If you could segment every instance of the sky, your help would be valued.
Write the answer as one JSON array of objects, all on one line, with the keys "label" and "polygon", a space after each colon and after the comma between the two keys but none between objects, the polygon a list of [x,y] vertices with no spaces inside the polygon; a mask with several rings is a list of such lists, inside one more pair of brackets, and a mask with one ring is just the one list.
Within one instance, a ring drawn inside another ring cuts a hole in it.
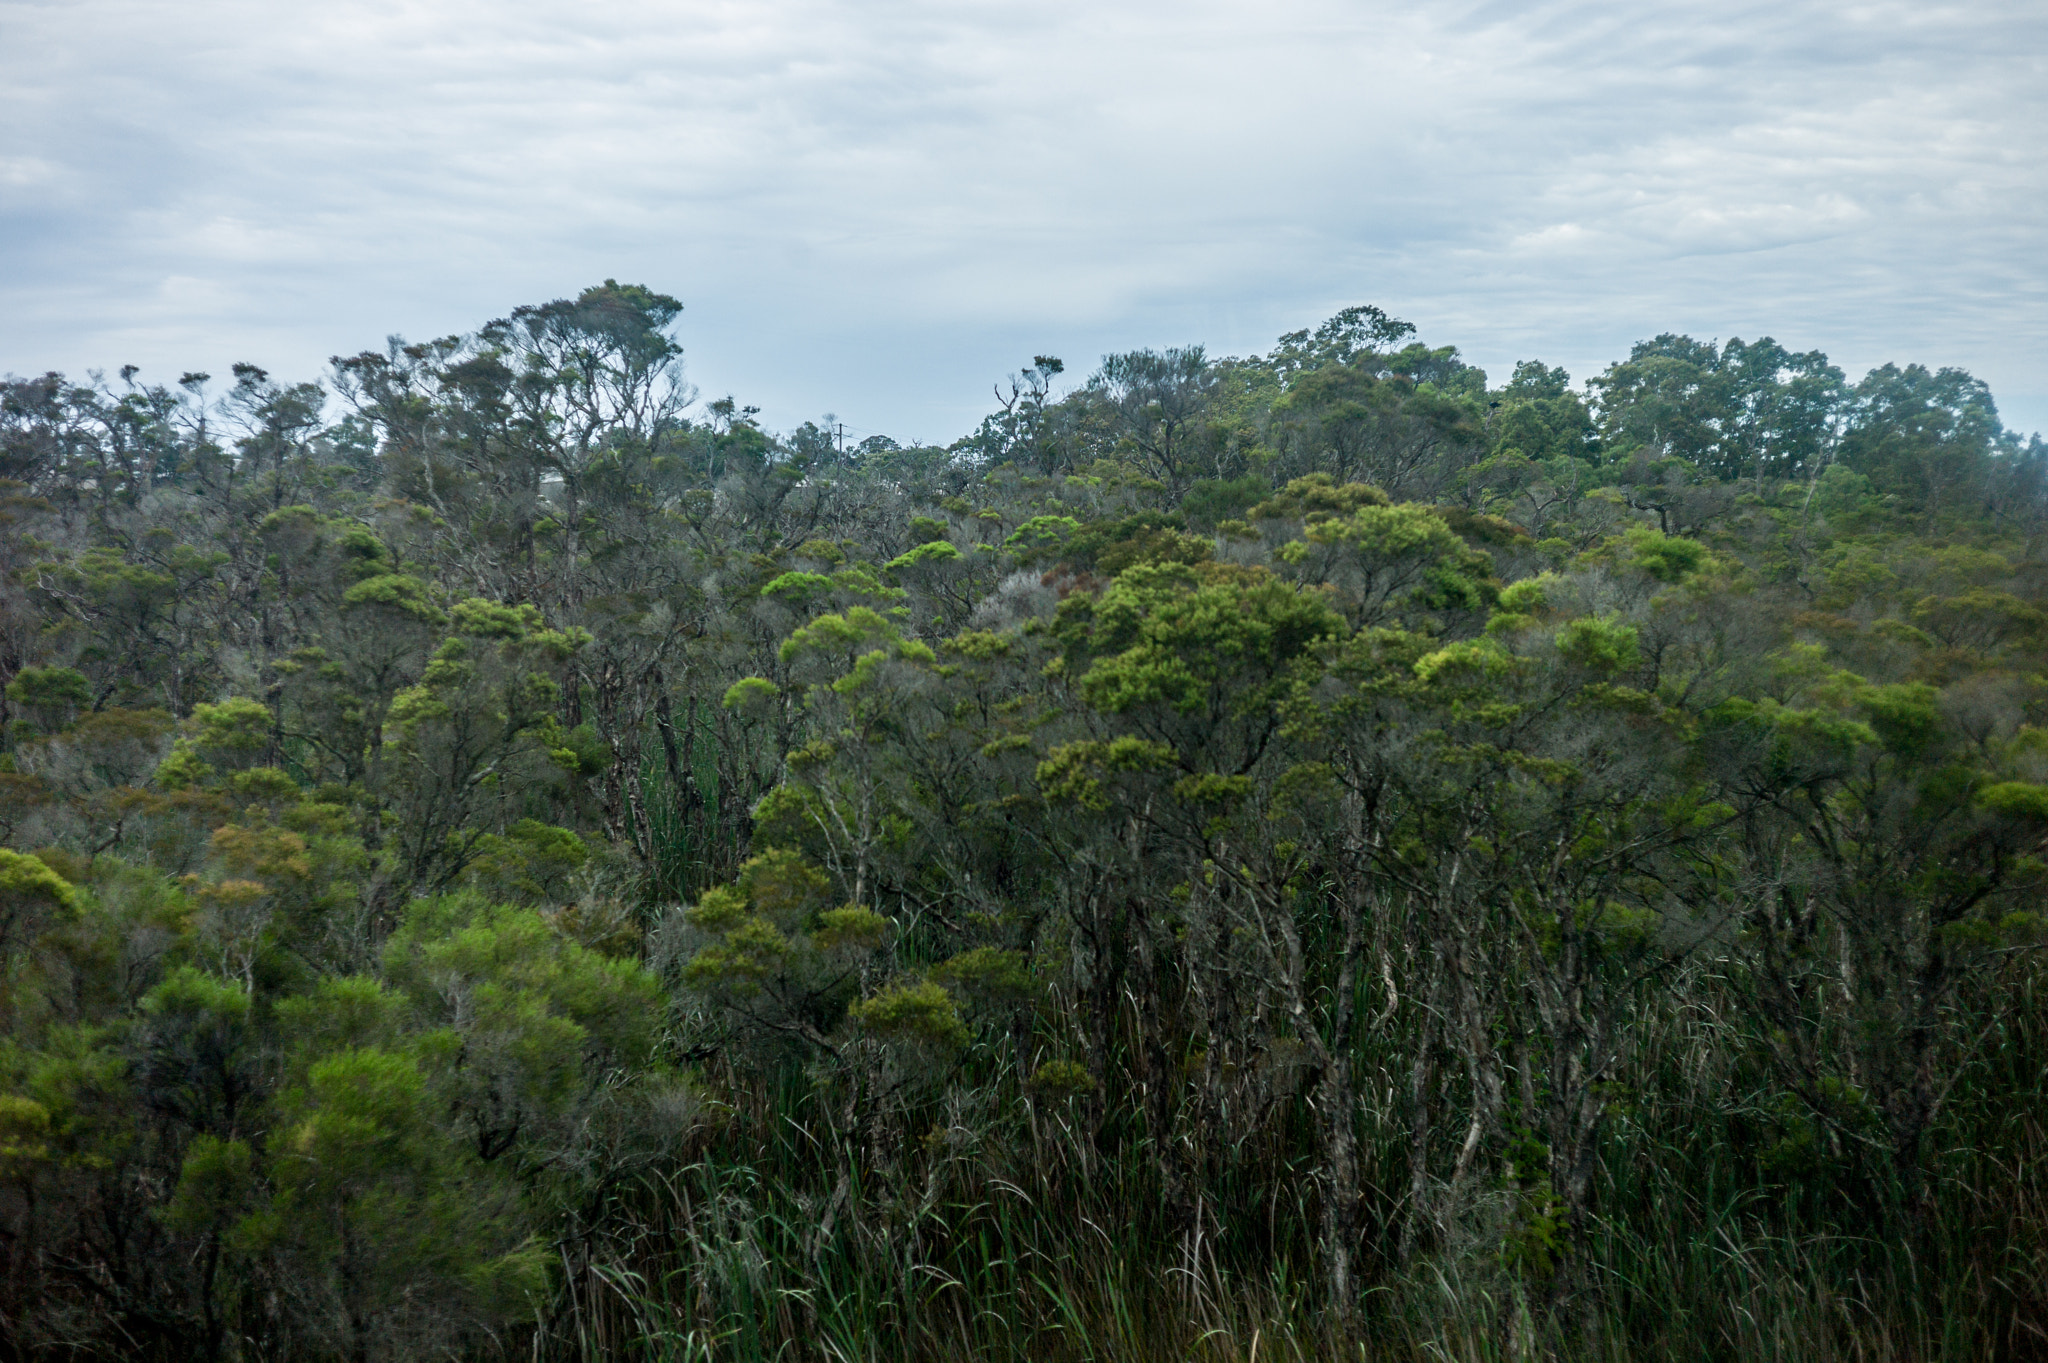
[{"label": "sky", "polygon": [[328,356],[451,333],[612,277],[679,296],[687,370],[705,398],[732,393],[778,430],[834,412],[851,433],[944,443],[991,407],[990,384],[1037,354],[1060,354],[1078,379],[1110,351],[1201,342],[1214,354],[1248,354],[1354,303],[1376,303],[1505,380],[1515,361],[1537,357],[1583,378],[1665,330],[1825,350],[1854,377],[1884,361],[1964,366],[1990,383],[2009,427],[2048,430],[2048,4],[1878,2],[1384,3],[1379,0],[1039,0],[336,0],[303,8],[262,0],[0,0],[0,373],[141,366],[144,382],[248,360],[290,380],[321,377]]}]

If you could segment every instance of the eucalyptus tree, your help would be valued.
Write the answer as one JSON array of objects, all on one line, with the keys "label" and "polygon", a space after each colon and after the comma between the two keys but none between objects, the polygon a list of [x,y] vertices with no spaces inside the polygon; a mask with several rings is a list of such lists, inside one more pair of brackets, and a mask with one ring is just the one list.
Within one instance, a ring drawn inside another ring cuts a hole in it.
[{"label": "eucalyptus tree", "polygon": [[1587,385],[1596,394],[1602,443],[1610,456],[1625,456],[1639,447],[1676,457],[1722,481],[1805,476],[1825,463],[1841,433],[1847,392],[1841,371],[1820,352],[1792,353],[1767,336],[1751,344],[1732,337],[1725,345],[1667,333],[1633,347],[1629,359],[1611,366]]},{"label": "eucalyptus tree", "polygon": [[1120,437],[1129,442],[1144,471],[1177,489],[1193,476],[1199,426],[1207,413],[1218,382],[1203,347],[1198,345],[1157,351],[1145,349],[1106,356],[1089,386],[1101,397]]}]

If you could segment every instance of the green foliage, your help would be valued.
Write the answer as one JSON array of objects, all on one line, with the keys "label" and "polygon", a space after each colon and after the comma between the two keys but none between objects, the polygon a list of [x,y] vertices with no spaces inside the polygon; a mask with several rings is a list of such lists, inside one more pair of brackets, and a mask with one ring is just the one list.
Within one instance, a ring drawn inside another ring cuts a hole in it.
[{"label": "green foliage", "polygon": [[1084,1067],[1074,1061],[1055,1059],[1040,1064],[1030,1076],[1029,1085],[1033,1091],[1045,1096],[1059,1098],[1094,1092],[1098,1086]]},{"label": "green foliage", "polygon": [[855,606],[843,613],[823,615],[793,633],[780,646],[778,657],[784,665],[799,661],[808,654],[829,660],[850,662],[868,652],[892,649],[899,655],[914,654],[919,645],[905,641],[899,627],[867,606]]},{"label": "green foliage", "polygon": [[70,725],[80,710],[91,704],[91,687],[83,674],[70,667],[39,667],[31,665],[21,669],[4,689],[7,699],[25,708],[38,731],[47,733],[61,731]]},{"label": "green foliage", "polygon": [[1491,640],[1455,644],[1432,652],[1415,661],[1413,668],[1416,677],[1426,683],[1453,682],[1484,685],[1504,679],[1516,668],[1515,658]]},{"label": "green foliage", "polygon": [[1137,565],[1202,563],[1213,557],[1213,547],[1206,538],[1186,533],[1176,519],[1161,511],[1143,511],[1118,519],[1105,521],[1083,528],[1066,517],[1039,517],[1025,523],[1006,543],[1028,562],[1056,561],[1063,570],[1112,576]]},{"label": "green foliage", "polygon": [[380,574],[365,579],[350,587],[342,596],[343,609],[365,610],[375,608],[403,614],[431,627],[438,627],[446,623],[446,618],[433,602],[427,584],[417,578],[398,574]]},{"label": "green foliage", "polygon": [[933,969],[932,979],[958,990],[971,1002],[984,1006],[1015,1005],[1035,997],[1036,989],[1023,952],[984,945],[953,956]]},{"label": "green foliage", "polygon": [[1021,524],[1004,542],[1004,547],[1027,559],[1039,559],[1056,552],[1081,529],[1081,523],[1071,516],[1053,515],[1033,516]]},{"label": "green foliage", "polygon": [[1709,562],[1706,547],[1696,542],[1638,526],[1627,533],[1625,561],[1661,582],[1674,583],[1682,581]]},{"label": "green foliage", "polygon": [[0,849],[0,900],[11,919],[29,913],[67,912],[75,907],[76,895],[72,887],[38,857]]},{"label": "green foliage", "polygon": [[1312,663],[1314,650],[1339,632],[1342,622],[1319,595],[1302,592],[1261,572],[1199,571],[1178,565],[1132,567],[1092,602],[1076,598],[1062,607],[1055,633],[1067,647],[1068,667],[1090,658],[1078,679],[1082,696],[1097,709],[1117,714],[1141,706],[1166,706],[1186,714],[1221,713],[1234,706],[1270,702],[1274,687],[1287,686],[1300,666]]},{"label": "green foliage", "polygon": [[882,565],[889,571],[900,571],[916,567],[956,562],[962,557],[958,549],[946,541],[928,541]]},{"label": "green foliage", "polygon": [[636,962],[608,957],[561,936],[535,910],[490,904],[469,894],[417,901],[384,947],[384,978],[411,996],[415,1006],[446,1014],[458,1027],[491,1009],[500,1026],[540,1026],[565,1046],[588,1046],[619,1060],[645,1063],[657,1014],[653,983]]},{"label": "green foliage", "polygon": [[943,1049],[954,1049],[967,1043],[968,1031],[950,994],[936,981],[925,980],[891,985],[852,1005],[848,1014],[863,1031],[885,1039],[920,1043]]},{"label": "green foliage", "polygon": [[865,905],[850,903],[827,909],[833,883],[797,851],[771,847],[744,863],[733,885],[708,889],[681,917],[702,942],[681,966],[682,985],[717,1006],[757,1044],[772,1046],[792,1037],[825,1048],[854,998],[848,968],[874,960],[890,936],[888,919]]},{"label": "green foliage", "polygon": [[[333,1300],[341,1327],[338,1345],[360,1354],[373,1338],[402,1337],[441,1324],[458,1304],[510,1321],[531,1310],[546,1278],[542,1260],[516,1238],[505,1214],[504,1196],[435,1131],[425,1075],[411,1057],[364,1047],[320,1058],[281,1103],[287,1121],[268,1202],[236,1225],[231,1240],[242,1253],[275,1253],[300,1267],[303,1288]],[[438,1301],[421,1296],[431,1286]]]},{"label": "green foliage", "polygon": [[550,741],[549,754],[558,766],[569,774],[586,778],[598,775],[612,766],[613,754],[592,725],[580,724],[566,731],[555,728],[546,735]]},{"label": "green foliage", "polygon": [[1878,740],[1893,753],[1909,759],[1923,755],[1935,739],[1940,725],[1935,688],[1923,683],[1906,683],[1858,689],[1856,698]]},{"label": "green foliage", "polygon": [[1379,488],[1363,483],[1347,483],[1340,486],[1328,472],[1314,472],[1292,480],[1271,497],[1250,507],[1246,515],[1253,520],[1300,520],[1309,523],[1355,515],[1364,508],[1388,506],[1389,498]]},{"label": "green foliage", "polygon": [[1987,787],[1978,794],[1978,801],[1983,807],[2008,816],[2039,822],[2048,822],[2048,785],[2020,782],[2000,782]]},{"label": "green foliage", "polygon": [[1194,482],[1182,500],[1181,508],[1192,526],[1212,529],[1224,521],[1240,519],[1254,506],[1267,501],[1271,485],[1259,474],[1248,474],[1234,479],[1205,479]]},{"label": "green foliage", "polygon": [[1467,546],[1434,508],[1412,505],[1365,505],[1348,514],[1310,519],[1302,539],[1281,546],[1276,557],[1308,581],[1330,585],[1356,622],[1367,626],[1405,613],[1470,612],[1484,608],[1495,596],[1489,556]]},{"label": "green foliage", "polygon": [[1640,654],[1638,631],[1632,626],[1594,617],[1569,621],[1557,632],[1556,643],[1559,654],[1575,665],[1594,672],[1611,675],[1629,670],[1637,664]]},{"label": "green foliage", "polygon": [[1588,385],[1599,398],[1601,440],[1610,457],[1626,455],[1651,443],[1720,479],[1790,475],[1821,457],[1830,436],[1830,419],[1843,400],[1843,376],[1820,352],[1789,353],[1767,336],[1751,344],[1732,338],[1724,346],[1668,334],[1635,345],[1628,360],[1614,365]]},{"label": "green foliage", "polygon": [[832,580],[826,575],[808,572],[788,572],[778,576],[761,588],[761,595],[776,598],[798,607],[808,605],[811,601],[825,597],[832,589]]},{"label": "green foliage", "polygon": [[975,434],[947,449],[769,431],[734,397],[691,405],[668,296],[610,281],[451,336],[340,359],[328,390],[237,366],[228,391],[41,378],[0,383],[8,667],[0,703],[0,1353],[61,1358],[863,1357],[1048,1359],[1206,1357],[2008,1357],[2043,1333],[2041,958],[2048,792],[2047,450],[2003,430],[1984,386],[1962,372],[1888,365],[1852,385],[1817,352],[1662,335],[1577,389],[1563,370],[1526,360],[1504,385],[1370,306],[1229,360],[1193,346],[1115,355],[1062,391],[1060,360],[1035,355]]},{"label": "green foliage", "polygon": [[811,937],[813,944],[823,951],[846,949],[871,952],[883,944],[889,922],[871,909],[849,905],[821,913]]},{"label": "green foliage", "polygon": [[570,878],[590,860],[590,848],[570,829],[546,825],[531,819],[520,819],[504,835],[488,834],[479,837],[465,875],[495,900],[556,904],[571,896]]},{"label": "green foliage", "polygon": [[195,705],[184,736],[180,738],[158,773],[158,780],[172,790],[211,783],[221,771],[251,765],[270,748],[275,718],[270,710],[259,702],[244,698],[231,698],[216,705]]},{"label": "green foliage", "polygon": [[1151,772],[1171,766],[1175,758],[1174,750],[1165,744],[1128,736],[1105,742],[1077,742],[1058,746],[1036,769],[1037,782],[1048,799],[1073,801],[1088,809],[1100,812],[1111,808],[1104,778],[1115,774]]}]

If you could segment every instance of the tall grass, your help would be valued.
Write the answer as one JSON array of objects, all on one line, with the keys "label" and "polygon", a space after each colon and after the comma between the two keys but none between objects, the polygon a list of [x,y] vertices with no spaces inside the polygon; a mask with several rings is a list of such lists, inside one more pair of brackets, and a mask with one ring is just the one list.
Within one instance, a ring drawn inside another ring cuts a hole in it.
[{"label": "tall grass", "polygon": [[[1512,1190],[1475,1184],[1437,1203],[1422,1254],[1400,1260],[1409,1134],[1400,1101],[1404,1037],[1369,1033],[1357,1042],[1360,1106],[1361,1302],[1341,1323],[1319,1294],[1308,1113],[1284,1106],[1236,1147],[1189,1153],[1204,1175],[1193,1224],[1173,1224],[1136,1108],[1033,1097],[999,1039],[976,1068],[866,1131],[841,1130],[837,1100],[799,1065],[728,1061],[703,1076],[715,1115],[678,1139],[674,1161],[612,1192],[571,1251],[536,1356],[687,1361],[963,1359],[1077,1363],[1153,1360],[1401,1359],[1869,1360],[1873,1363],[2048,1358],[2048,1012],[2036,972],[1984,983],[1967,1010],[2006,990],[2006,1016],[1948,1106],[1924,1183],[1852,1149],[1788,1158],[1787,1113],[1739,1023],[1738,986],[1705,968],[1637,1020],[1628,1068],[1615,1082],[1594,1218],[1576,1232],[1565,1310],[1546,1313],[1501,1248],[1514,1214]],[[656,842],[656,896],[674,900],[731,876],[745,833],[722,822],[718,772],[703,742],[694,775],[703,803],[686,812],[651,745],[640,779]]]},{"label": "tall grass", "polygon": [[746,852],[747,832],[732,817],[734,804],[743,808],[761,792],[724,790],[711,721],[692,706],[683,723],[696,726],[695,741],[686,745],[690,755],[688,776],[697,797],[693,805],[671,779],[659,740],[651,722],[642,742],[638,781],[642,803],[647,815],[652,846],[643,893],[653,902],[666,903],[689,898],[728,877]]},{"label": "tall grass", "polygon": [[[1190,1152],[1207,1172],[1193,1224],[1169,1225],[1152,1153],[1115,1111],[1091,1130],[1080,1102],[1031,1097],[1013,1065],[994,1061],[862,1134],[837,1128],[832,1097],[795,1066],[707,1074],[720,1114],[683,1140],[673,1165],[620,1189],[566,1273],[544,1345],[554,1356],[645,1360],[1030,1360],[1034,1363],[1319,1359],[1503,1360],[1544,1356],[1622,1360],[1862,1359],[1875,1363],[2048,1358],[2048,1125],[2048,1026],[2033,978],[2016,982],[2024,1002],[1957,1088],[1923,1192],[1864,1158],[1818,1158],[1786,1164],[1778,1107],[1706,972],[1677,1007],[1641,1018],[1632,1066],[1616,1086],[1594,1221],[1578,1230],[1575,1276],[1563,1310],[1546,1315],[1500,1249],[1512,1191],[1479,1185],[1439,1212],[1439,1232],[1406,1264],[1394,1248],[1407,1135],[1391,1097],[1359,1113],[1369,1216],[1360,1309],[1344,1327],[1319,1298],[1304,1122],[1282,1113],[1239,1150]],[[1392,1064],[1395,1039],[1366,1037],[1358,1059],[1368,1068]]]}]

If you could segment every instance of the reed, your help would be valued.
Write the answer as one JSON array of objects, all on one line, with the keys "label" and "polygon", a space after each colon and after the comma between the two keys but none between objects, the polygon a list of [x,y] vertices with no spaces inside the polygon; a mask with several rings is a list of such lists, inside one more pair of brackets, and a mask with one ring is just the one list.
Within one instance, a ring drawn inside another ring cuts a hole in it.
[{"label": "reed", "polygon": [[[1642,1042],[1615,1088],[1594,1221],[1579,1232],[1578,1275],[1563,1310],[1546,1315],[1500,1249],[1510,1192],[1478,1186],[1441,1212],[1445,1231],[1405,1264],[1384,1214],[1361,1245],[1366,1279],[1354,1323],[1339,1329],[1315,1292],[1314,1208],[1303,1122],[1281,1117],[1245,1149],[1212,1153],[1195,1224],[1169,1225],[1154,1160],[1114,1109],[1091,1129],[1078,1106],[1031,1097],[1013,1065],[992,1058],[947,1091],[867,1132],[841,1130],[831,1098],[797,1067],[706,1076],[723,1105],[674,1164],[618,1189],[582,1267],[566,1277],[542,1350],[553,1357],[691,1361],[967,1359],[1071,1363],[1325,1359],[1506,1360],[1544,1356],[1620,1360],[1861,1359],[1919,1363],[2048,1357],[2048,1213],[2041,1182],[2048,1165],[2048,1028],[2032,978],[2012,983],[2029,1001],[1975,1063],[1940,1131],[1935,1174],[1916,1197],[1882,1165],[1854,1154],[1787,1165],[1768,1088],[1709,971],[1639,1024]],[[1405,1166],[1399,1112],[1365,1105],[1358,1118],[1366,1177],[1382,1186]],[[1383,1212],[1400,1201],[1387,1185],[1360,1191]],[[1361,1065],[1392,1060],[1366,1038]]]}]

